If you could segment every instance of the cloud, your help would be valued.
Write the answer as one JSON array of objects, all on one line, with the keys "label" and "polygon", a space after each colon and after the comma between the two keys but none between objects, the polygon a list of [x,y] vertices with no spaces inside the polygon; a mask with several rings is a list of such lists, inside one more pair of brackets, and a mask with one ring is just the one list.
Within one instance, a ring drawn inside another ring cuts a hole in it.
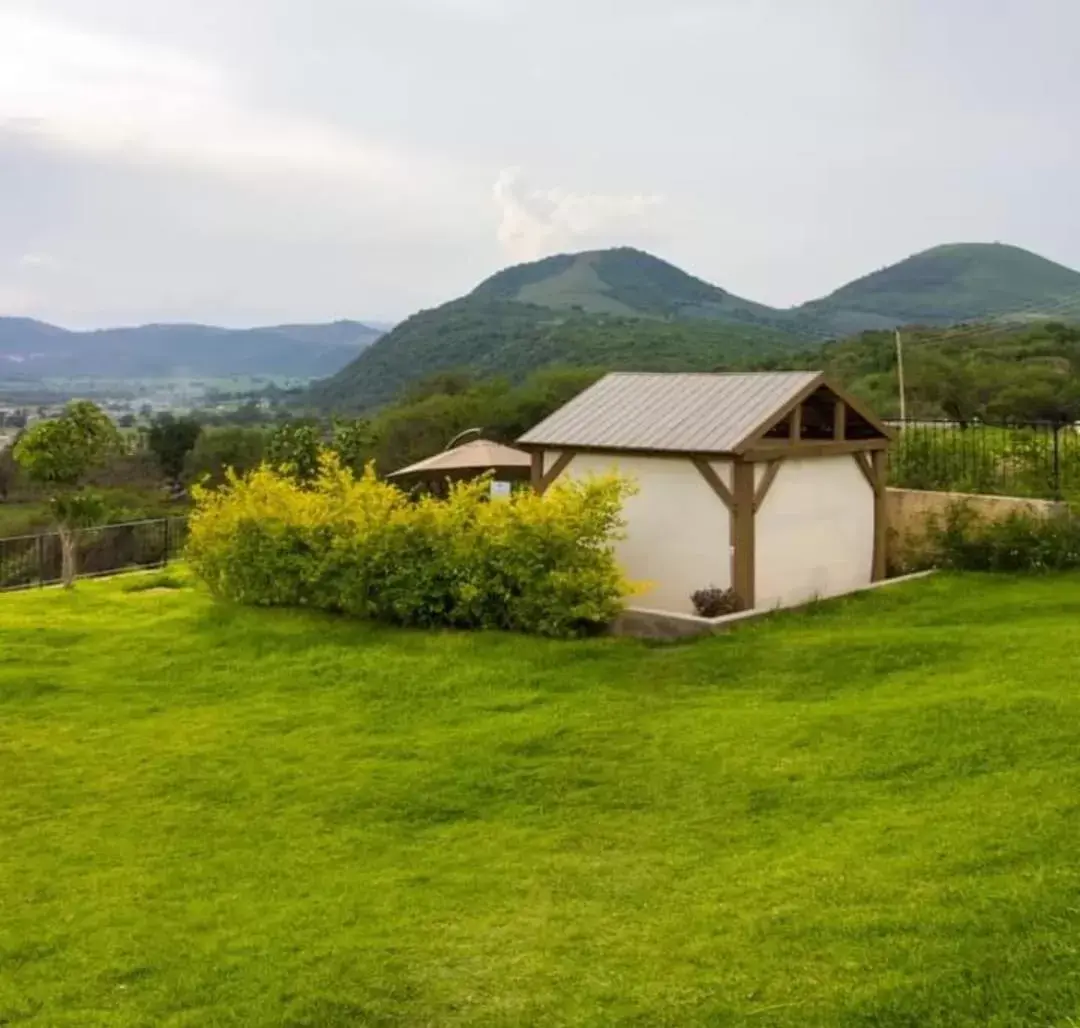
[{"label": "cloud", "polygon": [[518,260],[529,260],[561,250],[626,241],[626,236],[647,230],[657,210],[665,202],[662,196],[640,194],[618,195],[570,192],[562,189],[536,190],[527,187],[520,169],[508,168],[500,172],[492,193],[500,216],[497,235],[500,244],[511,257]]},{"label": "cloud", "polygon": [[17,262],[20,267],[31,269],[49,269],[56,268],[59,262],[55,258],[48,254],[42,253],[26,253],[19,257]]},{"label": "cloud", "polygon": [[160,160],[219,171],[323,175],[353,180],[407,184],[416,166],[396,151],[322,123],[258,107],[217,67],[166,46],[90,32],[72,25],[0,10],[0,127],[50,144],[112,154],[135,160]]}]

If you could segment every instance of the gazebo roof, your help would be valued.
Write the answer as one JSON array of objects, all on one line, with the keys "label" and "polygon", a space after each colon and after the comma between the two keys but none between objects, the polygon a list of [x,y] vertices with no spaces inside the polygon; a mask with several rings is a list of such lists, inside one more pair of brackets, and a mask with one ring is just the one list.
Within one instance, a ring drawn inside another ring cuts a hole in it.
[{"label": "gazebo roof", "polygon": [[890,431],[860,403],[827,382],[820,371],[707,373],[610,373],[524,434],[517,443],[532,450],[545,447],[697,454],[741,454],[757,441],[767,429],[816,391],[822,390],[835,399],[845,402],[861,420],[868,435],[888,440]]},{"label": "gazebo roof", "polygon": [[485,439],[477,439],[452,449],[437,454],[394,472],[387,477],[392,478],[425,475],[452,474],[456,472],[513,469],[518,470],[531,468],[531,456],[524,451]]}]

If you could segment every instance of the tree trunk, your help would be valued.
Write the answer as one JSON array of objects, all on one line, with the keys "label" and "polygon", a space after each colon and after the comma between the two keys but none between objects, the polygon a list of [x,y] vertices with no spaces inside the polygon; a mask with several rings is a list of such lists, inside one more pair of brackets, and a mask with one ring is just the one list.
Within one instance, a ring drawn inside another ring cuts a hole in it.
[{"label": "tree trunk", "polygon": [[61,548],[62,560],[61,579],[64,589],[70,589],[74,587],[77,574],[77,534],[69,527],[61,525],[59,529],[59,536]]}]

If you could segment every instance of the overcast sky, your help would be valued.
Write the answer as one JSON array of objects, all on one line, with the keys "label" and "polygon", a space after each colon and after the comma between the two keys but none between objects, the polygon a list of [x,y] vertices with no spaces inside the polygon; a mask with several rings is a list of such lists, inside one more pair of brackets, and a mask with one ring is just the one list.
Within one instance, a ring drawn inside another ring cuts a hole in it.
[{"label": "overcast sky", "polygon": [[346,317],[394,320],[454,297],[506,264],[568,250],[629,243],[643,247],[732,292],[785,307],[830,291],[845,281],[939,242],[1002,239],[1080,268],[1080,69],[1075,54],[1080,5],[1072,0],[53,0],[0,0],[0,314],[31,315],[72,327],[193,319],[235,325]]}]

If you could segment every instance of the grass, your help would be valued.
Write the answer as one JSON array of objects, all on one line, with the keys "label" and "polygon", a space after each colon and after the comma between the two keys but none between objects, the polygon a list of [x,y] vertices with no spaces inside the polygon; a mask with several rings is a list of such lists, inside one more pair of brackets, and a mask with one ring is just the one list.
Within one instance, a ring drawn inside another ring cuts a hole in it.
[{"label": "grass", "polygon": [[220,607],[192,587],[130,590],[131,578],[0,598],[0,1025],[43,1026],[740,1025],[761,1026],[1069,1026],[1080,1011],[1080,710],[1074,656],[1080,647],[1080,576],[1024,580],[938,577],[749,627],[731,636],[673,648],[606,639],[565,645],[505,636],[407,633],[306,614]]}]

